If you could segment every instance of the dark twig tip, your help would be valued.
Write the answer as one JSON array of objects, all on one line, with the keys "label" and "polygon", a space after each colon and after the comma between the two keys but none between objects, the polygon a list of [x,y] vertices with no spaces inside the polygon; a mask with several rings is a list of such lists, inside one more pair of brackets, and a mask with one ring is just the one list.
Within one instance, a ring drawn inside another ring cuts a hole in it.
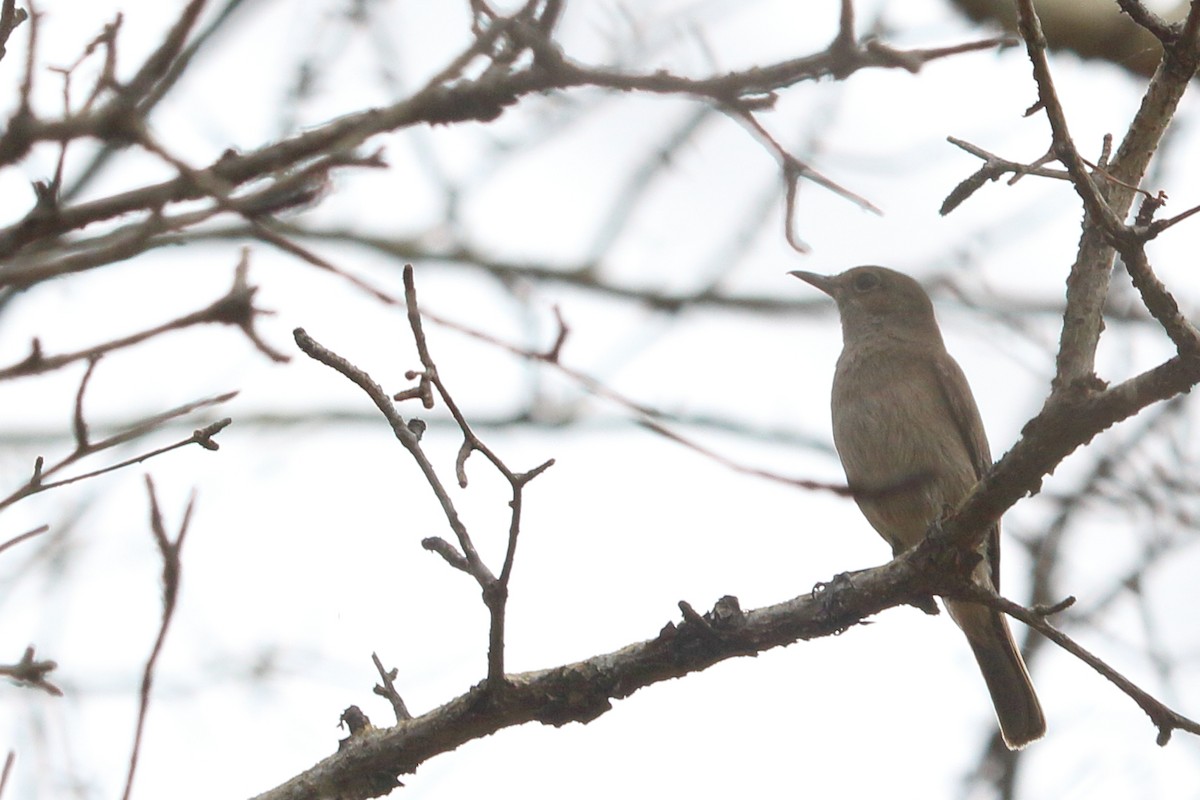
[{"label": "dark twig tip", "polygon": [[551,458],[541,464],[523,473],[519,473],[513,477],[519,485],[524,485],[542,473],[555,464],[555,459]]},{"label": "dark twig tip", "polygon": [[192,440],[197,444],[207,450],[216,451],[220,449],[219,443],[215,441],[213,437],[232,423],[232,419],[227,417],[193,432]]},{"label": "dark twig tip", "polygon": [[1056,603],[1049,605],[1034,605],[1031,610],[1036,614],[1044,618],[1055,615],[1073,606],[1077,601],[1074,596],[1069,596]]},{"label": "dark twig tip", "polygon": [[471,438],[465,438],[460,447],[455,460],[455,470],[456,478],[461,488],[467,488],[468,482],[465,470],[465,464],[470,455],[475,449],[475,445]]}]

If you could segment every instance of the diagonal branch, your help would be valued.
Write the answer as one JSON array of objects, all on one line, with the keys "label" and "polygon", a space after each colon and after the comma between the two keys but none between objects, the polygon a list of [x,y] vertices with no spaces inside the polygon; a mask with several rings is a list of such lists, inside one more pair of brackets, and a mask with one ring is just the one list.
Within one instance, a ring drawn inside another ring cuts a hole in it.
[{"label": "diagonal branch", "polygon": [[964,595],[998,609],[1019,620],[1086,664],[1113,684],[1136,703],[1147,715],[1158,729],[1157,745],[1164,746],[1168,743],[1174,729],[1200,735],[1200,724],[1171,709],[1049,622],[1048,616],[1074,601],[1071,597],[1057,608],[1048,610],[1030,609],[1005,598],[1000,597],[977,586],[964,586]]},{"label": "diagonal branch", "polygon": [[977,543],[991,525],[1019,500],[1040,490],[1043,477],[1049,474],[1070,454],[1113,425],[1134,415],[1149,405],[1187,392],[1200,382],[1200,355],[1178,355],[1149,370],[1101,392],[1052,394],[1040,412],[1024,426],[1021,437],[958,507],[940,523],[942,536],[964,547]]}]

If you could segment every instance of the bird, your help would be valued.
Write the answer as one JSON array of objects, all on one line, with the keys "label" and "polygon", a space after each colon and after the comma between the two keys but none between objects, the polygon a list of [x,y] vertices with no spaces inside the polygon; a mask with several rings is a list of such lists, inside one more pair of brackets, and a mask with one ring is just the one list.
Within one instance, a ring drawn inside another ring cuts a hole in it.
[{"label": "bird", "polygon": [[[834,443],[845,472],[850,491],[863,515],[897,555],[918,544],[946,510],[957,506],[992,466],[991,454],[979,410],[964,373],[946,349],[929,296],[915,279],[896,270],[874,265],[856,267],[831,276],[796,270],[789,273],[827,294],[837,303],[844,343],[833,377],[831,404]],[[1003,614],[982,604],[959,600],[944,600],[949,614],[965,635],[989,691],[1004,743],[1012,751],[1044,737],[1046,722],[1026,666]],[[973,582],[998,592],[1000,577],[999,522],[994,523],[978,548],[981,559],[971,572]]]}]

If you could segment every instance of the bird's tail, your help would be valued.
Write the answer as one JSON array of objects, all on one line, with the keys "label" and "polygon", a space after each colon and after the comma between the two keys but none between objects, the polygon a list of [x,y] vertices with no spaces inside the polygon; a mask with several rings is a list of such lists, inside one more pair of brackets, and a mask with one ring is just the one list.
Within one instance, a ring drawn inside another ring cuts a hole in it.
[{"label": "bird's tail", "polygon": [[1046,730],[1045,718],[1023,659],[1016,645],[1004,615],[976,603],[951,602],[947,604],[951,615],[965,633],[989,691],[1005,744],[1011,749],[1020,749],[1042,737]]}]

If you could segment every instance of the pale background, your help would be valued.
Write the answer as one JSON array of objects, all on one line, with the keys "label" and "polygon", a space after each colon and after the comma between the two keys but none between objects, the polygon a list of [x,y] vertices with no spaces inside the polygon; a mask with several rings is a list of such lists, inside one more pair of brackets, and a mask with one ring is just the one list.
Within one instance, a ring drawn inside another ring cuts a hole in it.
[{"label": "pale background", "polygon": [[[161,660],[135,797],[247,797],[278,784],[336,749],[338,714],[352,702],[385,725],[391,709],[375,695],[371,651],[399,670],[398,687],[415,714],[465,692],[485,671],[486,617],[475,584],[420,548],[421,537],[448,534],[427,485],[360,392],[293,349],[290,331],[299,325],[397,392],[417,362],[402,313],[261,244],[252,245],[251,270],[261,305],[279,312],[263,331],[293,362],[273,366],[229,330],[195,329],[104,359],[88,395],[88,415],[100,426],[236,388],[218,454],[186,448],[139,467],[26,500],[3,516],[0,540],[47,521],[61,532],[0,557],[0,648],[13,660],[28,642],[57,662],[65,698],[0,686],[0,745],[18,752],[9,798],[115,797],[124,783],[141,669],[158,624],[158,561],[148,531],[142,472],[154,475],[168,519],[176,525],[193,486],[200,499],[186,546],[180,608]],[[526,347],[550,344],[556,303],[572,328],[562,359],[629,397],[676,413],[737,420],[758,436],[684,426],[681,431],[737,461],[790,475],[837,482],[842,475],[829,443],[827,396],[840,338],[834,314],[786,270],[832,271],[880,262],[925,278],[950,275],[968,296],[933,291],[947,342],[971,379],[997,456],[1006,450],[1047,392],[1059,319],[1052,313],[1010,319],[970,301],[1050,302],[1059,297],[1079,233],[1079,203],[1067,184],[1027,178],[1013,187],[990,185],[948,218],[936,213],[943,198],[978,162],[944,141],[950,134],[1017,160],[1035,160],[1050,141],[1043,117],[1021,117],[1036,95],[1022,48],[952,57],[914,74],[879,70],[789,89],[763,122],[826,174],[884,209],[878,218],[812,185],[803,186],[796,228],[812,253],[799,256],[783,242],[777,165],[741,126],[717,114],[679,151],[602,259],[605,279],[623,286],[687,292],[715,279],[734,294],[813,301],[812,314],[694,310],[673,317],[576,289],[539,283],[524,302],[468,264],[416,262],[417,285],[427,308]],[[627,410],[589,397],[564,377],[432,325],[429,343],[445,380],[490,445],[516,470],[558,460],[530,485],[509,614],[508,669],[555,666],[655,636],[685,598],[700,610],[731,593],[747,608],[782,601],[841,571],[883,563],[889,553],[849,501],[739,475],[631,424]],[[950,621],[902,608],[838,637],[796,645],[641,691],[589,725],[509,729],[424,764],[397,797],[817,796],[928,798],[971,796],[967,780],[995,722],[968,650]],[[332,195],[306,219],[434,242],[462,231],[490,257],[555,265],[591,258],[598,231],[629,171],[698,105],[687,100],[578,92],[524,101],[497,122],[380,136],[390,171],[338,173]],[[339,2],[253,2],[151,121],[156,135],[194,165],[369,105],[391,102],[438,69],[469,41],[465,2],[373,2],[369,27],[347,23]],[[1026,754],[1020,798],[1200,797],[1200,744],[1181,734],[1165,749],[1137,707],[1082,664],[1049,650],[1033,669],[1051,733]],[[836,30],[836,2],[572,2],[559,37],[574,58],[611,62],[615,43],[643,37],[630,66],[702,74],[806,53],[821,48]],[[51,352],[134,331],[216,298],[228,285],[239,246],[227,242],[151,252],[129,263],[40,287],[0,317],[0,363],[22,359],[33,335]],[[1147,656],[1140,611],[1118,598],[1097,625],[1071,632],[1119,669],[1184,713],[1200,714],[1199,550],[1193,542],[1153,572],[1154,632],[1175,666],[1163,671]],[[35,455],[64,452],[79,369],[0,385],[0,475],[8,487],[26,480]],[[124,12],[120,63],[136,66],[177,13],[177,2],[43,2],[42,64],[66,65],[117,11]],[[1155,532],[1154,520],[1099,499],[1063,570],[1082,608],[1097,605]],[[1114,66],[1059,56],[1052,62],[1077,143],[1094,157],[1105,132],[1122,133],[1143,84]],[[894,45],[949,45],[985,36],[936,0],[858,3],[862,26],[877,18]],[[1005,594],[1024,600],[1029,563],[1015,539],[1036,534],[1087,464],[1078,454],[1006,518]],[[455,493],[489,564],[503,556],[507,488],[474,456],[469,490]],[[1186,99],[1165,161],[1150,182],[1170,194],[1174,213],[1198,203],[1196,105]],[[1111,323],[1101,350],[1101,375],[1115,381],[1162,359],[1170,344],[1150,327]],[[1200,296],[1195,223],[1157,244],[1159,274],[1190,310]],[[0,173],[5,220],[21,216],[58,153],[47,147],[21,169]],[[398,295],[399,265],[357,247],[324,245],[321,253]],[[171,176],[154,158],[129,154],[88,190],[94,196]],[[437,411],[425,439],[449,482],[459,440]],[[488,426],[526,407],[532,395],[545,422],[570,416],[572,426]],[[301,102],[288,94],[303,59],[323,65],[318,88]],[[25,37],[18,31],[0,68],[7,88],[19,81]],[[58,83],[43,73],[36,98],[47,114],[59,109]],[[443,224],[444,183],[459,186],[458,228]],[[270,425],[272,416],[302,417],[303,424]],[[379,78],[385,53],[395,84]]]}]

